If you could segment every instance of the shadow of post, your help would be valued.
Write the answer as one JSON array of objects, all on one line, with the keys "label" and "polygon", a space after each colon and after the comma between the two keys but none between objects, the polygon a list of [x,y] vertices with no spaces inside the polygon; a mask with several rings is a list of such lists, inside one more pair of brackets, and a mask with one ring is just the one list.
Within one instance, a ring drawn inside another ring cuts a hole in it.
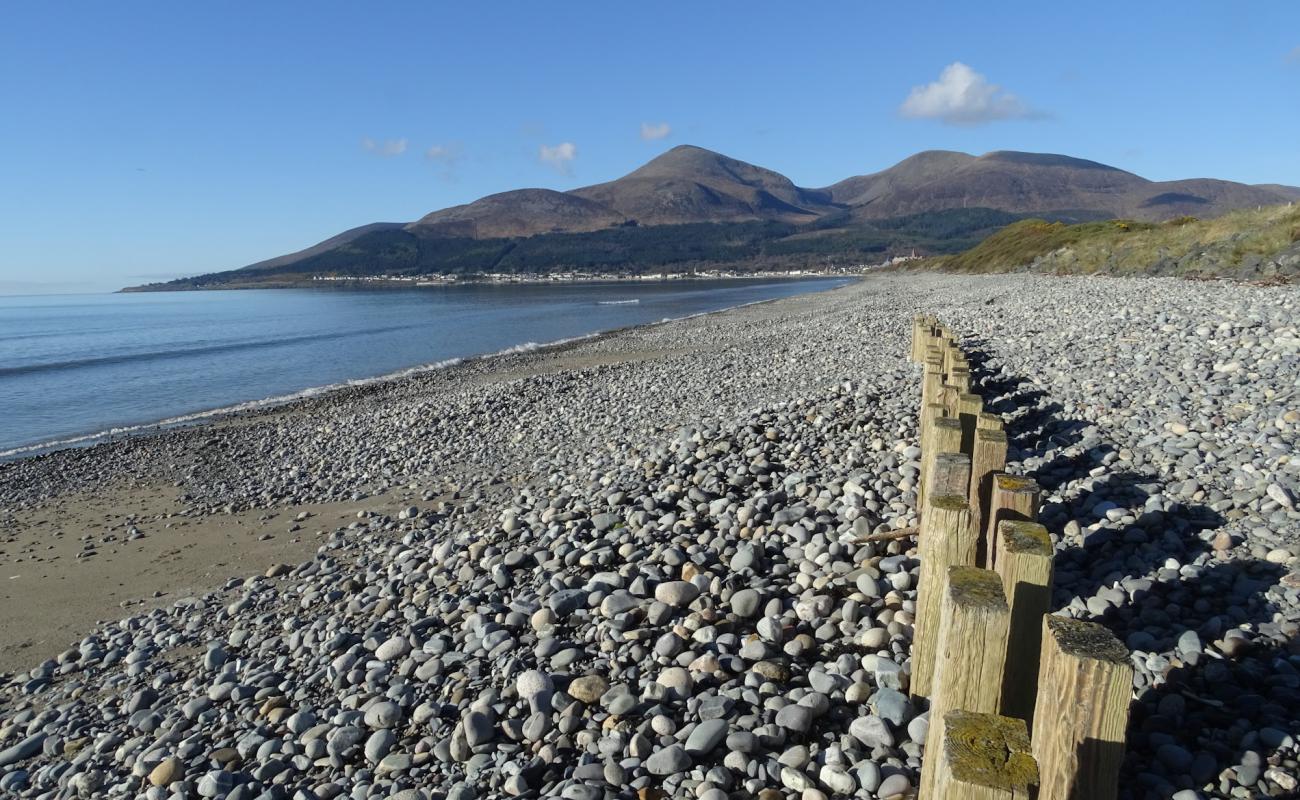
[{"label": "shadow of post", "polygon": [[1053,608],[1106,625],[1133,651],[1135,693],[1125,747],[1096,741],[1084,758],[1121,763],[1119,797],[1134,800],[1167,800],[1183,789],[1206,790],[1210,796],[1300,797],[1294,747],[1300,732],[1300,647],[1293,630],[1273,621],[1278,610],[1265,594],[1280,581],[1281,566],[1212,549],[1213,533],[1229,523],[1210,507],[1180,500],[1167,487],[1167,477],[1117,465],[1119,451],[1091,420],[1059,418],[1063,408],[1043,389],[1001,367],[982,339],[964,339],[973,381],[991,411],[1003,415],[1014,459],[1045,490],[1040,519],[1058,541]]}]

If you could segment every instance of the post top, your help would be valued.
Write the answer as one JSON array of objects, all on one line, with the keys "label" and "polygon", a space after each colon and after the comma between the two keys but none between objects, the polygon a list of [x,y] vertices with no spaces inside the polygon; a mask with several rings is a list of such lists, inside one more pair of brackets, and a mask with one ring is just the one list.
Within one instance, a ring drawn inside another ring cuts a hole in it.
[{"label": "post top", "polygon": [[1037,491],[1039,488],[1037,482],[1031,478],[1006,474],[997,474],[995,478],[997,488],[1002,491],[1015,492],[1024,492]]},{"label": "post top", "polygon": [[998,532],[1001,545],[1007,552],[1035,555],[1041,555],[1049,557],[1054,553],[1050,537],[1045,527],[1038,523],[1020,520],[1001,520],[998,525]]},{"label": "post top", "polygon": [[1005,611],[1009,610],[1005,595],[1001,577],[993,571],[969,566],[953,566],[948,569],[949,592],[955,602],[965,605]]},{"label": "post top", "polygon": [[1063,652],[1073,656],[1129,665],[1129,651],[1110,631],[1101,625],[1080,620],[1052,615],[1045,615],[1048,632]]},{"label": "post top", "polygon": [[1038,766],[1032,755],[1030,741],[1024,720],[996,715],[955,710],[944,715],[944,751],[954,779],[966,784],[1023,792],[1039,781]]}]

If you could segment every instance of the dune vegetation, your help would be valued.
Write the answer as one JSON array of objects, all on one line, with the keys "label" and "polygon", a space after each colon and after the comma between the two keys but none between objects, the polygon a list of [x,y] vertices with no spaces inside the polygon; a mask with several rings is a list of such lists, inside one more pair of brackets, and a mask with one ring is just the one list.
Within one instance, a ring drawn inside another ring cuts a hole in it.
[{"label": "dune vegetation", "polygon": [[962,253],[925,260],[924,267],[959,272],[999,272],[1021,270],[1069,274],[1129,274],[1179,275],[1189,277],[1285,277],[1300,274],[1300,205],[1289,204],[1232,212],[1207,221],[1186,216],[1158,223],[1119,219],[1070,225],[1038,219],[1024,219],[1008,225]]}]

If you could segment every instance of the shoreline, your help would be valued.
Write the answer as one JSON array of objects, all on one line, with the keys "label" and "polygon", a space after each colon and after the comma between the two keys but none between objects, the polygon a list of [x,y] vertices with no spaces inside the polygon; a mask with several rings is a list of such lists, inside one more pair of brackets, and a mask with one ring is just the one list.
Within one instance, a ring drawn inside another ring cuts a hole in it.
[{"label": "shoreline", "polygon": [[[1288,713],[1300,688],[1300,512],[1296,492],[1300,409],[1291,390],[1300,360],[1300,291],[1142,279],[896,275],[499,358],[348,391],[194,428],[0,466],[0,578],[39,566],[40,584],[0,580],[0,608],[66,614],[56,627],[0,616],[0,703],[46,722],[41,733],[67,742],[91,727],[124,743],[120,751],[85,749],[75,762],[57,748],[23,757],[35,797],[94,769],[98,786],[135,787],[172,753],[127,722],[150,715],[190,745],[172,765],[186,781],[204,780],[220,762],[223,780],[265,790],[265,758],[226,760],[227,744],[269,729],[296,748],[306,739],[339,742],[329,759],[277,759],[276,783],[292,793],[371,771],[389,797],[407,785],[472,788],[479,797],[509,797],[505,780],[518,775],[532,794],[561,795],[571,780],[625,785],[694,738],[704,697],[715,697],[724,735],[744,736],[752,750],[693,748],[677,772],[723,770],[749,795],[783,780],[835,782],[850,797],[914,787],[925,737],[924,707],[907,700],[917,562],[912,541],[862,542],[915,523],[917,369],[906,357],[912,314],[924,309],[970,335],[988,408],[1007,422],[1009,471],[1037,479],[1046,499],[1039,515],[1056,548],[1053,613],[1103,623],[1132,651],[1134,709],[1120,787],[1226,787],[1211,797],[1277,794],[1277,781],[1245,761],[1249,752],[1289,770],[1298,756]],[[612,712],[645,742],[613,778],[582,774],[574,737],[599,742]],[[837,741],[844,764],[766,771],[791,742]],[[535,677],[561,697],[566,724],[532,710],[524,690]],[[142,709],[85,701],[86,686],[107,686]],[[826,710],[786,733],[787,707],[810,704]],[[539,747],[554,755],[545,773],[524,772]],[[30,734],[0,721],[0,749]],[[145,513],[111,504],[155,492]],[[361,745],[379,735],[383,754]]]},{"label": "shoreline", "polygon": [[756,280],[779,280],[792,281],[863,277],[865,266],[832,271],[799,270],[749,273],[653,273],[647,276],[610,274],[572,275],[565,273],[524,273],[525,278],[508,275],[466,278],[432,275],[421,278],[407,278],[392,276],[313,276],[305,280],[261,283],[238,283],[192,286],[171,286],[167,284],[145,285],[121,288],[109,293],[133,293],[254,290],[261,289],[348,289],[355,288],[396,289],[435,288],[484,285],[539,285],[647,283],[676,283],[701,281]]},{"label": "shoreline", "polygon": [[[134,424],[11,448],[0,452],[0,466],[30,458],[38,458],[65,450],[88,448],[132,438],[216,423],[245,415],[279,408],[340,392],[399,381],[419,375],[453,368],[465,363],[558,348],[586,340],[766,303],[776,302],[787,298],[773,298],[748,302],[709,311],[596,331],[591,333],[544,342],[523,342],[494,352],[454,357],[435,362],[416,364],[377,376],[365,376],[331,384],[308,387],[286,394],[254,399],[231,405],[185,413],[156,421]],[[808,276],[785,280],[832,280],[842,277],[845,284],[798,295],[837,291],[864,278],[847,276]],[[416,286],[393,286],[372,288],[412,289]],[[599,283],[608,281],[574,281],[574,283]],[[328,288],[307,286],[275,288]]]}]

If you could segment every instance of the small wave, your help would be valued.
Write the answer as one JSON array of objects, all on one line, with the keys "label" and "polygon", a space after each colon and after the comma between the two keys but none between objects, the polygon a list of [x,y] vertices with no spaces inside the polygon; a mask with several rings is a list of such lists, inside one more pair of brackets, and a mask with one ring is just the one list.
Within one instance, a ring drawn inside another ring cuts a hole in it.
[{"label": "small wave", "polygon": [[378,376],[356,379],[305,389],[295,392],[167,418],[156,422],[116,427],[93,433],[62,439],[43,442],[0,451],[0,460],[46,450],[84,444],[120,436],[127,436],[151,430],[176,426],[225,415],[263,409],[313,397],[339,389],[363,386],[400,379],[457,365],[465,361],[461,358],[454,358],[428,364],[415,366]]},{"label": "small wave", "polygon": [[[295,392],[168,418],[155,422],[111,428],[94,433],[22,446],[0,451],[0,461],[53,449],[83,445],[120,436],[128,436],[162,428],[173,427],[226,415],[264,409],[306,399],[344,388],[365,386],[393,381],[462,364],[468,359],[458,357],[403,369],[373,377],[354,379],[305,389]],[[468,357],[484,359],[526,353],[599,337],[603,332],[594,333],[563,338],[541,343],[530,341],[478,356]]]},{"label": "small wave", "polygon": [[305,342],[334,340],[403,330],[413,326],[404,325],[353,331],[341,331],[238,342],[232,342],[186,348],[180,348],[84,358],[11,367],[0,367],[0,377],[108,365],[182,358],[195,355],[204,355],[255,349],[272,348]]},{"label": "small wave", "polygon": [[597,301],[596,305],[626,305],[639,304],[641,299],[624,299],[622,300],[617,300]]},{"label": "small wave", "polygon": [[[0,451],[0,461],[59,448],[83,445],[112,437],[123,436],[200,421],[224,415],[267,408],[309,398],[340,389],[393,381],[454,366],[470,360],[521,354],[597,338],[612,332],[607,329],[571,337],[561,338],[543,343],[527,342],[482,355],[451,359],[415,366],[373,377],[357,379],[306,389],[296,392],[173,417],[156,422],[111,428],[95,433],[27,445]],[[770,298],[674,317],[665,317],[657,322],[644,323],[648,327],[696,318],[769,302],[777,298]],[[842,281],[829,288],[838,288],[849,282]]]}]

